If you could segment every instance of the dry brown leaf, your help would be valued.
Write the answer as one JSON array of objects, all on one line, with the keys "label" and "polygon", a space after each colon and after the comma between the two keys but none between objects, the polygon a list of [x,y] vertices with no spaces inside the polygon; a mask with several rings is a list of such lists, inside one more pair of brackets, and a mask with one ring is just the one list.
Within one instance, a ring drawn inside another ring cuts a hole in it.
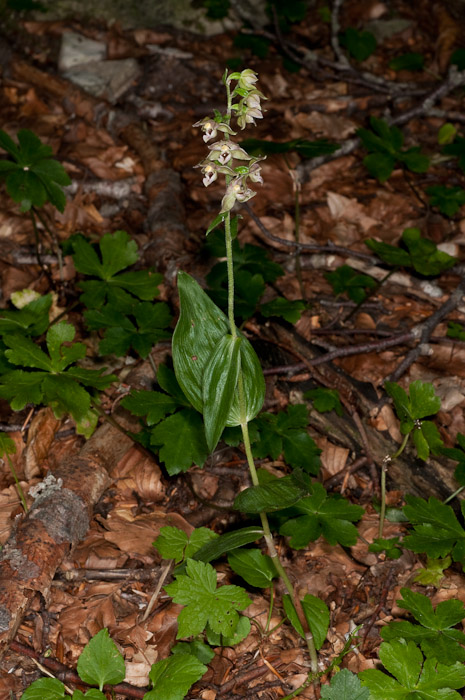
[{"label": "dry brown leaf", "polygon": [[24,465],[25,475],[27,479],[34,477],[39,475],[43,469],[43,462],[46,458],[52,442],[61,422],[55,417],[51,408],[41,408],[34,417],[29,427],[27,437],[27,445],[24,457]]}]

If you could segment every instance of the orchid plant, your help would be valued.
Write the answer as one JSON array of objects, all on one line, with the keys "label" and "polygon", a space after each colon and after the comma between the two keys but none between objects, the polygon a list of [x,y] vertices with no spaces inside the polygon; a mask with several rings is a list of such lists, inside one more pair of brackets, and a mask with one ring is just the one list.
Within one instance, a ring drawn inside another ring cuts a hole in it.
[{"label": "orchid plant", "polygon": [[[225,190],[219,214],[208,228],[207,234],[223,222],[224,228],[228,275],[228,312],[226,316],[213,302],[192,277],[179,271],[178,284],[180,303],[180,316],[173,337],[173,364],[178,382],[193,406],[203,415],[207,445],[213,452],[226,426],[240,426],[253,488],[260,489],[259,479],[252,455],[248,424],[262,408],[265,394],[265,383],[259,360],[249,341],[236,326],[234,311],[234,275],[232,249],[232,241],[237,229],[237,219],[230,216],[236,202],[244,203],[257,194],[248,184],[263,183],[260,167],[263,158],[251,156],[231,138],[237,135],[230,125],[234,118],[240,130],[263,117],[261,103],[265,97],[256,87],[258,77],[254,71],[247,69],[240,72],[224,73],[223,77],[227,98],[226,114],[215,111],[214,118],[205,117],[193,125],[201,128],[206,143],[220,136],[219,140],[208,145],[209,155],[198,165],[203,175],[203,183],[207,187],[222,175],[225,179]],[[312,673],[317,674],[317,658],[314,640],[301,604],[276,551],[266,512],[262,510],[259,514],[268,551],[289,595],[292,605],[304,631],[310,655]]]}]

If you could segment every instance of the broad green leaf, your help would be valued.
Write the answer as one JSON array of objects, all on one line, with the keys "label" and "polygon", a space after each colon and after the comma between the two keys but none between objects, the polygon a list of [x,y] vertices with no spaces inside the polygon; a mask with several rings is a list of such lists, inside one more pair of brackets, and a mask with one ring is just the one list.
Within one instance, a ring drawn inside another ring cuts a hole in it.
[{"label": "broad green leaf", "polygon": [[[314,639],[316,649],[319,650],[325,641],[329,626],[330,617],[328,608],[322,600],[310,594],[306,594],[301,603],[307,622]],[[302,626],[289,595],[285,594],[283,598],[284,609],[291,623],[300,636],[305,640],[305,634]]]},{"label": "broad green leaf", "polygon": [[179,384],[174,373],[170,368],[163,364],[158,366],[157,375],[157,381],[160,387],[180,404],[185,406],[190,405]]},{"label": "broad green leaf", "polygon": [[333,272],[325,273],[325,277],[330,283],[333,288],[333,292],[338,296],[343,293],[347,293],[350,299],[356,303],[360,303],[366,298],[366,289],[375,288],[377,283],[372,277],[358,273],[347,265],[342,265]]},{"label": "broad green leaf", "polygon": [[205,544],[191,556],[193,559],[202,561],[206,563],[217,559],[224,554],[233,550],[261,539],[263,535],[263,530],[259,527],[255,526],[251,526],[224,534]]},{"label": "broad green leaf", "polygon": [[295,324],[300,319],[302,311],[307,307],[306,302],[299,300],[290,301],[283,297],[277,297],[269,302],[265,303],[260,306],[260,313],[266,317],[281,317],[290,323]]},{"label": "broad green leaf", "polygon": [[318,650],[322,647],[328,632],[330,621],[330,615],[328,607],[322,599],[310,594],[306,594],[301,602],[304,613],[307,620],[314,639],[316,649]]},{"label": "broad green leaf", "polygon": [[188,542],[188,536],[184,531],[179,528],[171,526],[165,526],[160,529],[160,534],[153,543],[154,547],[158,550],[163,559],[173,559],[177,563],[181,561],[184,557],[184,552]]},{"label": "broad green leaf", "polygon": [[107,281],[112,286],[121,288],[139,299],[143,301],[151,301],[160,293],[158,287],[163,280],[163,276],[150,270],[133,271],[123,272]]},{"label": "broad green leaf", "polygon": [[433,659],[426,659],[423,664],[423,656],[417,646],[412,642],[394,641],[390,643],[384,642],[380,648],[379,655],[382,662],[389,673],[397,679],[392,678],[381,671],[371,669],[358,673],[363,685],[370,690],[370,700],[389,700],[393,698],[405,699],[416,698],[420,700],[459,700],[461,696],[453,690],[465,686],[465,665],[458,663],[448,666],[438,663]]},{"label": "broad green leaf", "polygon": [[353,505],[344,499],[332,496],[328,496],[326,491],[322,485],[316,482],[312,486],[312,495],[301,500],[292,510],[299,515],[290,519],[281,526],[280,533],[291,537],[290,544],[293,548],[298,549],[306,547],[310,541],[314,541],[322,534],[331,545],[339,543],[345,546],[352,546],[356,543],[358,535],[356,527],[352,523],[359,520],[362,516],[364,511],[360,506]]},{"label": "broad green leaf", "polygon": [[363,159],[363,162],[369,173],[381,183],[385,182],[391,175],[396,163],[396,160],[394,156],[388,153],[379,152],[370,154]]},{"label": "broad green leaf", "polygon": [[[272,283],[280,276],[285,273],[282,267],[270,259],[268,253],[263,248],[246,243],[242,248],[237,240],[234,240],[232,244],[232,252],[235,275],[245,270],[253,276],[258,274],[262,276],[264,281],[268,283]],[[215,265],[207,276],[207,281],[210,287],[215,288],[223,286],[227,287],[227,267],[226,262],[220,262]],[[218,258],[222,258],[226,257],[226,251],[224,237],[222,234],[215,232],[208,240],[205,247],[210,254]]]},{"label": "broad green leaf", "polygon": [[99,245],[102,259],[101,274],[103,279],[108,280],[124,269],[136,263],[139,257],[137,250],[137,243],[131,239],[125,231],[120,230],[110,234],[105,234],[101,239]]},{"label": "broad green leaf", "polygon": [[443,559],[434,559],[428,558],[425,568],[418,568],[414,581],[424,586],[433,586],[437,588],[441,588],[441,583],[444,578],[444,571],[451,565],[452,561],[451,557],[448,556]]},{"label": "broad green leaf", "polygon": [[317,388],[308,391],[303,394],[304,398],[311,400],[316,410],[321,413],[332,411],[333,409],[338,416],[343,416],[343,411],[338,391],[334,389]]},{"label": "broad green leaf", "polygon": [[462,171],[465,171],[465,138],[462,136],[456,136],[453,143],[447,144],[442,148],[442,154],[447,155],[454,156],[458,158],[458,164]]},{"label": "broad green leaf", "polygon": [[377,43],[375,36],[370,31],[360,31],[352,27],[348,27],[340,36],[340,42],[357,61],[362,62],[366,60],[376,49]]},{"label": "broad green leaf", "polygon": [[227,647],[234,646],[238,644],[249,635],[251,628],[250,618],[240,615],[234,634],[231,636],[225,636],[213,631],[209,625],[207,625],[206,632],[207,640],[210,645]]},{"label": "broad green leaf", "polygon": [[448,322],[447,336],[451,338],[455,338],[464,341],[465,339],[465,331],[463,325],[459,323],[452,321]]},{"label": "broad green leaf", "polygon": [[462,621],[465,617],[465,607],[461,600],[454,599],[446,600],[439,603],[434,611],[432,605],[431,600],[426,596],[415,592],[407,588],[402,588],[400,592],[404,599],[397,601],[398,606],[411,612],[420,624],[431,629],[439,630],[454,626]]},{"label": "broad green leaf", "polygon": [[71,181],[61,164],[50,158],[52,151],[51,147],[44,145],[34,133],[28,130],[20,130],[17,135],[18,139],[18,147],[5,132],[0,131],[0,147],[4,148],[14,159],[17,163],[10,163],[0,169],[0,175],[6,176],[6,188],[13,200],[21,204],[21,212],[29,211],[32,206],[40,207],[48,200],[58,209],[62,212],[67,201],[61,186],[69,185]]},{"label": "broad green leaf", "polygon": [[26,372],[22,370],[13,370],[4,374],[0,378],[0,397],[5,399],[9,402],[12,409],[16,411],[20,411],[29,403],[36,405],[41,404],[43,396],[42,384],[45,377],[48,376],[46,372]]},{"label": "broad green leaf", "polygon": [[270,557],[261,553],[258,549],[238,549],[228,555],[228,562],[233,571],[243,578],[248,584],[258,588],[268,588],[274,577],[275,579],[278,575]]},{"label": "broad green leaf", "polygon": [[218,538],[217,534],[211,530],[203,527],[194,530],[189,537],[183,530],[170,526],[165,526],[160,529],[160,534],[153,544],[164,559],[174,559],[176,563],[180,562],[183,558],[191,558],[201,547],[209,542]]},{"label": "broad green leaf", "polygon": [[443,504],[434,497],[430,497],[428,501],[418,497],[407,495],[405,500],[407,504],[403,509],[405,514],[413,526],[413,532],[404,538],[404,546],[417,553],[424,553],[433,558],[440,558],[451,554],[454,561],[458,561],[465,567],[465,531],[458,521],[452,508]]},{"label": "broad green leaf", "polygon": [[402,551],[400,547],[398,546],[400,541],[400,537],[395,537],[390,539],[378,538],[374,539],[373,543],[369,545],[369,551],[377,553],[384,552],[388,558],[393,559],[397,559],[401,557]]},{"label": "broad green leaf", "polygon": [[60,418],[68,412],[77,422],[86,418],[91,407],[91,398],[89,393],[79,384],[65,374],[56,375],[48,374],[44,378],[42,384],[42,389],[44,397],[44,402],[48,404],[53,410],[56,417]]},{"label": "broad green leaf", "polygon": [[53,678],[40,678],[32,683],[21,696],[21,700],[59,700],[65,697],[65,688],[63,683],[57,679]]},{"label": "broad green leaf", "polygon": [[171,652],[174,655],[188,655],[196,657],[201,663],[206,664],[210,663],[215,656],[214,651],[206,644],[198,640],[190,642],[179,642],[172,647]]},{"label": "broad green leaf", "polygon": [[110,684],[115,685],[123,681],[126,674],[124,660],[113,641],[110,637],[107,629],[102,629],[90,641],[83,650],[78,660],[77,666],[78,674],[83,681],[91,685],[97,685],[102,692],[104,684]]},{"label": "broad green leaf", "polygon": [[38,347],[38,345],[28,338],[15,334],[17,335],[5,335],[2,340],[10,349],[5,352],[7,359],[13,364],[47,371],[51,371],[52,365],[50,358]]},{"label": "broad green leaf", "polygon": [[66,377],[71,378],[80,383],[86,386],[90,386],[99,390],[103,390],[109,387],[114,382],[118,381],[118,377],[113,374],[102,374],[107,368],[103,368],[98,370],[90,370],[79,367],[71,367],[66,370]]},{"label": "broad green leaf", "polygon": [[409,386],[409,392],[411,407],[411,415],[414,420],[424,418],[427,416],[433,415],[439,411],[441,407],[441,403],[440,399],[435,393],[434,387],[431,383],[423,382],[418,380],[413,382]]},{"label": "broad green leaf", "polygon": [[465,203],[465,190],[460,187],[450,187],[442,185],[427,187],[426,191],[429,196],[431,206],[436,206],[442,214],[451,217],[455,215]]},{"label": "broad green leaf", "polygon": [[253,440],[253,452],[255,457],[262,458],[269,456],[273,459],[277,459],[282,454],[289,465],[295,468],[301,467],[309,473],[317,475],[320,465],[319,455],[321,451],[307,432],[308,420],[308,408],[303,404],[295,404],[288,407],[287,411],[276,414],[264,413],[256,419],[255,424],[259,431],[258,440]]},{"label": "broad green leaf", "polygon": [[[75,330],[74,326],[64,321],[58,323],[51,326],[47,332],[46,339],[47,348],[52,362],[53,371],[61,371],[60,363],[61,357],[61,347],[63,343],[73,341],[75,334]],[[85,354],[85,346],[84,348],[84,356]]]},{"label": "broad green leaf", "polygon": [[203,424],[200,414],[192,409],[186,408],[163,420],[151,431],[150,443],[160,448],[159,452],[160,458],[165,464],[169,474],[173,475],[190,468],[193,463],[202,466],[209,453],[205,438]]},{"label": "broad green leaf", "polygon": [[451,144],[454,140],[457,134],[457,129],[451,122],[447,122],[441,126],[438,132],[438,144],[443,146],[446,145]]},{"label": "broad green leaf", "polygon": [[396,57],[389,62],[389,68],[396,71],[405,70],[415,71],[418,70],[422,70],[424,65],[424,58],[422,54],[417,52],[409,52]]},{"label": "broad green leaf", "polygon": [[[90,320],[94,327],[98,316],[106,316],[100,327],[107,325],[104,336],[98,347],[101,354],[114,354],[119,357],[125,356],[132,347],[144,360],[148,356],[154,345],[161,340],[170,338],[171,333],[165,329],[170,323],[172,318],[167,305],[163,303],[140,302],[135,304],[131,312],[131,318],[122,316],[114,325],[110,326],[111,321],[106,312],[106,307],[98,311],[89,311],[86,315],[86,320]],[[121,315],[116,312],[111,315]]]},{"label": "broad green leaf", "polygon": [[370,694],[368,688],[362,688],[359,678],[353,673],[347,669],[342,669],[332,677],[330,686],[326,685],[321,686],[321,696],[322,700],[369,700]]},{"label": "broad green leaf", "polygon": [[[174,366],[176,377],[185,395],[199,412],[203,412],[203,379],[205,371],[221,338],[229,333],[229,323],[225,315],[215,305],[197,283],[186,273],[181,272],[177,275],[181,309],[178,323],[174,332],[172,345]],[[226,425],[233,426],[251,420],[255,417],[263,405],[265,385],[260,364],[254,350],[247,339],[241,336],[242,340],[240,349],[241,371],[246,402],[246,416],[242,416],[236,391]]]},{"label": "broad green leaf", "polygon": [[240,353],[241,338],[227,334],[220,339],[215,349],[212,353],[203,373],[203,410],[206,440],[210,451],[214,450],[230,416],[239,376],[241,362]]},{"label": "broad green leaf", "polygon": [[430,158],[424,154],[420,153],[419,148],[415,147],[397,155],[399,160],[405,164],[410,171],[417,173],[423,173],[427,171],[430,165]]},{"label": "broad green leaf", "polygon": [[430,421],[421,421],[421,423],[413,432],[413,440],[416,447],[419,458],[425,461],[429,458],[430,452],[436,455],[440,454],[443,447],[443,443],[436,425]]},{"label": "broad green leaf", "polygon": [[412,266],[410,254],[405,250],[396,246],[392,246],[383,242],[376,241],[375,239],[365,239],[365,245],[383,260],[390,265],[402,267],[408,267]]},{"label": "broad green leaf", "polygon": [[206,673],[207,667],[203,664],[193,655],[175,654],[152,665],[149,676],[153,689],[144,695],[144,700],[183,700],[191,687],[196,682]]},{"label": "broad green leaf", "polygon": [[40,335],[47,329],[49,322],[49,313],[52,303],[52,294],[47,294],[32,301],[28,304],[20,308],[13,310],[0,310],[0,334],[3,335],[9,333],[21,333],[34,336]]},{"label": "broad green leaf", "polygon": [[457,261],[455,258],[438,249],[434,242],[428,239],[422,238],[419,229],[415,228],[406,228],[402,235],[402,241],[408,249],[414,269],[422,275],[436,275],[453,266]]},{"label": "broad green leaf", "polygon": [[247,488],[238,494],[234,502],[234,509],[247,513],[271,512],[289,507],[299,502],[302,497],[306,495],[307,490],[296,483],[292,476],[287,476],[271,481],[266,484]]},{"label": "broad green leaf", "polygon": [[173,413],[179,405],[178,401],[171,396],[160,392],[140,390],[141,391],[133,391],[120,402],[122,406],[136,416],[146,416],[146,421],[149,426],[156,424],[168,414]]},{"label": "broad green leaf", "polygon": [[244,610],[251,602],[245,591],[237,586],[226,586],[216,587],[217,579],[216,572],[210,564],[188,558],[187,563],[186,574],[176,575],[176,582],[166,585],[165,589],[175,602],[185,606],[178,617],[178,631],[177,638],[195,636],[202,633],[208,623],[214,632],[227,636],[233,636],[239,620],[238,610]]}]

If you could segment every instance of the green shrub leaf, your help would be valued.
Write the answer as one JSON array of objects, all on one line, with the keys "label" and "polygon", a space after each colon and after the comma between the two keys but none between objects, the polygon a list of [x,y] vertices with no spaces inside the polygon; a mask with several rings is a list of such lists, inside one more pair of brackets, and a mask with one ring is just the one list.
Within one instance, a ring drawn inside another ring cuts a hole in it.
[{"label": "green shrub leaf", "polygon": [[261,553],[258,549],[238,549],[228,555],[228,562],[231,568],[250,585],[260,588],[268,588],[272,580],[278,576],[276,570],[270,557]]},{"label": "green shrub leaf", "polygon": [[369,700],[370,694],[368,688],[362,688],[359,678],[353,673],[347,669],[342,669],[332,677],[330,686],[324,684],[321,688],[321,696],[322,700]]},{"label": "green shrub leaf", "polygon": [[191,687],[196,682],[206,673],[207,667],[198,660],[194,655],[179,654],[175,654],[165,659],[159,661],[152,665],[149,677],[154,689],[144,695],[144,700],[183,700]]},{"label": "green shrub leaf", "polygon": [[299,515],[290,519],[281,526],[280,533],[291,537],[290,544],[294,549],[301,549],[307,546],[310,541],[314,541],[322,534],[331,545],[339,543],[345,546],[351,546],[356,543],[358,535],[357,530],[353,523],[361,518],[364,511],[362,507],[351,504],[344,499],[333,496],[328,496],[326,491],[322,485],[315,482],[312,486],[312,495],[301,500],[292,510]]},{"label": "green shrub leaf", "polygon": [[236,629],[239,619],[238,611],[246,608],[251,602],[245,591],[237,586],[222,586],[217,589],[217,575],[215,570],[209,563],[187,559],[186,574],[177,574],[175,582],[167,585],[165,589],[175,602],[185,606],[178,617],[178,639],[197,635],[202,633],[208,623],[213,631],[224,636],[232,636]]},{"label": "green shrub leaf", "polygon": [[98,634],[93,637],[83,650],[79,658],[77,665],[78,674],[83,681],[91,685],[97,685],[102,692],[105,683],[115,685],[123,681],[126,674],[124,660],[113,641],[110,637],[107,629],[102,629]]}]

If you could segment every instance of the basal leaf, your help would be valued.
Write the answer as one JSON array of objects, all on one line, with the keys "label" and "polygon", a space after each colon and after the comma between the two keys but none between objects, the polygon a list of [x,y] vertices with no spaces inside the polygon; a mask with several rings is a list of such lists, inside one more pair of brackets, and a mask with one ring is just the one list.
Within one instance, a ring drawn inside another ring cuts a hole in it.
[{"label": "basal leaf", "polygon": [[105,683],[115,685],[123,681],[126,674],[124,660],[113,641],[110,637],[107,629],[102,629],[98,634],[93,637],[83,650],[78,660],[77,666],[78,674],[83,681],[91,685],[97,685],[102,692]]},{"label": "basal leaf", "polygon": [[[198,411],[203,412],[203,379],[205,371],[221,338],[229,333],[229,322],[223,313],[193,279],[185,273],[180,272],[178,276],[178,286],[180,297],[181,310],[179,320],[173,335],[173,360],[176,377],[184,393]],[[262,407],[264,398],[264,380],[259,361],[252,347],[247,339],[241,336],[242,340],[240,350],[241,368],[246,406],[246,416],[242,416],[236,391],[230,410],[227,425],[238,425],[245,420],[252,420]]]},{"label": "basal leaf", "polygon": [[365,60],[376,50],[377,44],[375,36],[370,31],[360,31],[352,27],[348,27],[340,36],[340,42],[356,60],[361,62]]}]

